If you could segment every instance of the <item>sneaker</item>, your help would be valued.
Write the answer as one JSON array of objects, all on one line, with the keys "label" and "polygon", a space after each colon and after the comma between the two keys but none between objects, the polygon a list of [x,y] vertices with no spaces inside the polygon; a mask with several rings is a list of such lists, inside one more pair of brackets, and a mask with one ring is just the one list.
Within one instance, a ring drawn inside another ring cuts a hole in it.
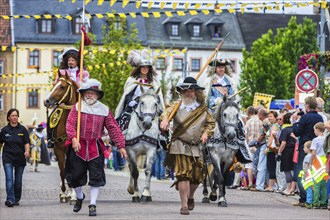
[{"label": "sneaker", "polygon": [[9,200],[7,200],[6,202],[5,200],[5,205],[8,207],[13,207],[14,206],[14,202],[13,202]]},{"label": "sneaker", "polygon": [[78,199],[77,197],[76,203],[73,208],[74,213],[75,212],[79,212],[81,209],[83,201],[85,198],[85,194],[83,194],[83,198],[82,199]]},{"label": "sneaker", "polygon": [[325,204],[321,204],[320,207],[320,209],[327,209],[327,205]]},{"label": "sneaker", "polygon": [[318,204],[313,204],[313,209],[320,209],[320,205]]},{"label": "sneaker", "polygon": [[89,216],[96,216],[97,215],[96,212],[96,205],[90,205],[88,206],[89,208]]},{"label": "sneaker", "polygon": [[305,203],[303,202],[297,202],[299,203],[294,203],[293,206],[296,206],[305,207]]},{"label": "sneaker", "polygon": [[313,205],[312,207],[312,204],[305,203],[305,207],[308,209],[312,209]]}]

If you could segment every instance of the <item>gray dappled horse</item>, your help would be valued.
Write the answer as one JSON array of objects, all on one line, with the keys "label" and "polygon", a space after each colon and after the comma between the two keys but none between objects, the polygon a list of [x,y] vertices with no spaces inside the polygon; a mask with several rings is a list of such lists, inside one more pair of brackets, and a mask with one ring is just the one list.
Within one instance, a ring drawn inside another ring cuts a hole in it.
[{"label": "gray dappled horse", "polygon": [[[229,99],[225,96],[222,103],[217,109],[215,113],[216,127],[220,132],[215,131],[215,136],[213,140],[211,140],[212,144],[208,144],[207,149],[209,158],[214,168],[213,173],[215,175],[206,175],[206,177],[210,182],[211,189],[210,200],[215,202],[216,198],[216,189],[219,189],[218,201],[218,206],[227,207],[227,202],[225,198],[225,181],[226,175],[233,164],[235,156],[236,156],[240,149],[240,146],[246,146],[246,142],[244,136],[243,125],[240,119],[240,110],[238,105],[236,102]],[[204,184],[204,197],[207,192],[206,184]],[[204,200],[207,198],[203,198],[203,202],[208,202]],[[245,152],[245,153],[249,154],[249,152]]]},{"label": "gray dappled horse", "polygon": [[[152,201],[150,189],[150,183],[153,163],[155,162],[156,152],[158,146],[159,128],[159,116],[161,112],[159,95],[160,87],[156,92],[152,89],[145,91],[141,85],[142,96],[139,99],[138,105],[132,113],[130,122],[125,136],[126,142],[125,148],[127,152],[130,172],[130,181],[127,190],[132,196],[132,202],[139,202],[142,200],[144,202]],[[140,201],[138,183],[139,172],[137,167],[136,160],[137,156],[146,154],[146,165],[145,172],[146,178],[143,192]]]},{"label": "gray dappled horse", "polygon": [[63,203],[70,201],[71,205],[75,204],[76,200],[76,195],[73,189],[69,188],[65,180],[65,176],[64,172],[66,159],[66,155],[67,149],[65,146],[65,142],[67,138],[66,131],[66,123],[69,113],[71,109],[78,100],[78,92],[77,94],[78,85],[66,74],[62,75],[58,72],[58,81],[54,86],[44,102],[45,107],[49,108],[53,108],[53,110],[47,121],[47,134],[50,126],[52,130],[51,135],[51,140],[47,141],[53,141],[55,146],[54,148],[54,152],[56,156],[60,172],[61,184],[60,202]]}]

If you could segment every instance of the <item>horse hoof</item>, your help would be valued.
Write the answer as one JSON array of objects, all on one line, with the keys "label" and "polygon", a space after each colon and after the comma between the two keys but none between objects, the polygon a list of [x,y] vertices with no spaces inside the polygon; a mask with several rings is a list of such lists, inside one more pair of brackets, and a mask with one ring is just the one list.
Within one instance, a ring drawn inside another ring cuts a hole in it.
[{"label": "horse hoof", "polygon": [[132,197],[132,202],[135,203],[139,203],[140,201],[140,199],[137,195],[136,197]]},{"label": "horse hoof", "polygon": [[151,202],[152,201],[152,197],[150,196],[146,196],[142,195],[141,197],[141,201],[145,203],[147,202]]},{"label": "horse hoof", "polygon": [[133,195],[134,193],[134,189],[130,187],[128,187],[127,190],[130,195]]},{"label": "horse hoof", "polygon": [[206,197],[205,196],[202,200],[202,203],[210,203],[210,199]]},{"label": "horse hoof", "polygon": [[70,205],[75,205],[76,204],[76,200],[70,200]]},{"label": "horse hoof", "polygon": [[209,197],[211,201],[216,201],[217,199],[217,195],[215,194],[210,193]]},{"label": "horse hoof", "polygon": [[224,201],[220,202],[218,202],[218,207],[228,207],[226,202]]}]

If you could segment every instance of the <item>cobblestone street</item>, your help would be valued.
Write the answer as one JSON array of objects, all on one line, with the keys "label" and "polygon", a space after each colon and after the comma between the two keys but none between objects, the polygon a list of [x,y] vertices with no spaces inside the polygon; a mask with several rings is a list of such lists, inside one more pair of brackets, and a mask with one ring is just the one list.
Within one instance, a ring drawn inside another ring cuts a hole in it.
[{"label": "cobblestone street", "polygon": [[[298,197],[286,197],[276,193],[254,192],[239,190],[227,190],[227,194],[228,208],[219,208],[216,203],[206,204],[201,204],[202,194],[201,186],[196,193],[196,205],[194,210],[190,212],[190,216],[183,216],[179,214],[180,207],[179,196],[178,192],[174,188],[169,188],[171,184],[171,180],[160,181],[153,178],[151,182],[153,201],[147,204],[137,203],[132,203],[131,198],[126,189],[128,184],[128,172],[115,172],[108,169],[106,172],[107,182],[106,186],[101,189],[97,205],[97,215],[96,219],[200,219],[300,219],[330,219],[330,212],[326,210],[310,210],[303,208],[292,207],[292,203],[297,201]],[[23,193],[20,205],[13,208],[7,208],[4,204],[6,198],[5,187],[5,179],[2,164],[0,174],[1,185],[0,193],[1,197],[0,212],[0,220],[19,219],[89,219],[88,214],[89,194],[88,187],[83,188],[86,195],[82,210],[77,214],[72,211],[73,206],[59,203],[59,185],[60,181],[57,166],[54,162],[51,166],[40,165],[40,173],[30,172],[27,165],[23,178]],[[144,173],[140,171],[140,179],[139,186],[141,191],[143,186]]]}]

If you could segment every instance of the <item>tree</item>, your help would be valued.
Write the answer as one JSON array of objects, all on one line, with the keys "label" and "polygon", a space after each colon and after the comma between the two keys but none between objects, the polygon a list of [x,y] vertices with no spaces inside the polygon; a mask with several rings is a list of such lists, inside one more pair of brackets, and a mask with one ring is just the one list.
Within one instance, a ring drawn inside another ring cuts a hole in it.
[{"label": "tree", "polygon": [[242,94],[243,102],[243,106],[246,107],[252,104],[254,93],[259,92],[273,95],[278,99],[288,99],[293,97],[295,85],[294,79],[298,71],[298,63],[300,56],[306,53],[306,51],[313,51],[317,50],[316,37],[316,24],[306,17],[303,24],[296,24],[296,17],[292,17],[289,22],[287,28],[278,28],[276,37],[271,30],[270,30],[260,38],[254,42],[251,48],[251,52],[243,49],[243,60],[241,63],[241,68],[240,87],[247,87],[249,91]]},{"label": "tree", "polygon": [[92,69],[88,69],[92,78],[98,79],[102,84],[102,89],[105,94],[102,102],[105,104],[114,112],[119,102],[123,92],[124,85],[132,70],[132,66],[126,63],[127,57],[130,51],[134,49],[140,49],[141,45],[138,39],[138,32],[134,24],[128,27],[124,18],[108,18],[108,24],[102,27],[104,36],[102,49],[97,51],[93,51],[92,55],[85,55],[84,62],[84,66],[92,66]]}]

